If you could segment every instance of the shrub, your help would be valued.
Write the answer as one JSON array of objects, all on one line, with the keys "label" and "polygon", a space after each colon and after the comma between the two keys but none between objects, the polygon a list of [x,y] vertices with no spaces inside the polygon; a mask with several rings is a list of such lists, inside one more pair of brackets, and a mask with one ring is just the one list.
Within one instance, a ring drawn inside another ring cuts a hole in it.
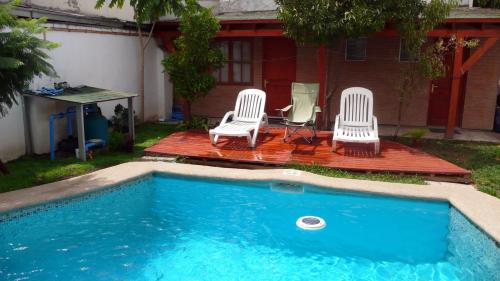
[{"label": "shrub", "polygon": [[[115,107],[114,111],[115,115],[111,118],[110,122],[112,127],[114,131],[123,133],[127,133],[129,132],[128,121],[129,115],[128,108],[123,107],[121,104],[117,104]],[[134,113],[134,121],[138,121],[137,117],[135,115],[135,111]]]},{"label": "shrub", "polygon": [[111,131],[109,134],[108,146],[110,151],[122,151],[125,144],[125,137],[123,133],[115,131]]}]

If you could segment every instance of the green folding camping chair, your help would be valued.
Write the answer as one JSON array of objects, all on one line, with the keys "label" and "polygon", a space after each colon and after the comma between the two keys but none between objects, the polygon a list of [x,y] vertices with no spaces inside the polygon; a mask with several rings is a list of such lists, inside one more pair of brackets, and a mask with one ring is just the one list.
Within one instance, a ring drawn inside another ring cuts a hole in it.
[{"label": "green folding camping chair", "polygon": [[[286,126],[283,141],[285,142],[295,134],[299,135],[309,143],[313,141],[316,136],[316,115],[321,111],[317,104],[319,89],[319,84],[315,83],[311,84],[299,83],[292,83],[291,105],[288,106],[279,110],[283,119],[283,124]],[[310,136],[303,133],[303,129],[309,132]],[[284,113],[288,113],[286,117]]]}]

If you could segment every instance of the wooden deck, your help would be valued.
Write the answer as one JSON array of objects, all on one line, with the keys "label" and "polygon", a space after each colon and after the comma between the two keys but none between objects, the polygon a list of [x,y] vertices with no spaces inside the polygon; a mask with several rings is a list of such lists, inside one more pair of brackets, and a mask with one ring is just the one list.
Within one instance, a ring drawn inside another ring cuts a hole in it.
[{"label": "wooden deck", "polygon": [[144,154],[152,156],[179,156],[197,159],[210,160],[224,160],[233,162],[272,165],[284,165],[294,163],[313,164],[345,170],[364,172],[386,172],[438,176],[469,177],[470,172],[451,163],[418,150],[391,141],[381,140],[381,153],[377,157],[373,152],[373,145],[357,144],[340,144],[339,149],[336,153],[331,151],[331,132],[320,132],[317,139],[311,144],[307,144],[302,138],[296,138],[288,143],[282,143],[283,129],[274,127],[268,134],[260,133],[255,150],[247,147],[246,138],[229,138],[221,137],[216,147],[211,145],[207,132],[201,131],[188,131],[175,133],[163,139],[158,143],[146,149]]}]

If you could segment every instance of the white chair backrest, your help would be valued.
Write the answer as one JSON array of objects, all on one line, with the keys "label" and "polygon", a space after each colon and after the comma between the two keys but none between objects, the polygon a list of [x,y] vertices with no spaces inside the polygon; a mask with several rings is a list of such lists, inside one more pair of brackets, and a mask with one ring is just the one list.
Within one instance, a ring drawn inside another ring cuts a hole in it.
[{"label": "white chair backrest", "polygon": [[373,95],[371,91],[365,88],[359,87],[351,87],[343,91],[341,96],[340,113],[340,119],[342,125],[351,126],[371,126],[373,117]]},{"label": "white chair backrest", "polygon": [[249,122],[258,121],[261,114],[265,111],[266,94],[262,90],[256,89],[248,89],[240,91],[238,95],[236,103],[234,117],[233,119],[237,121],[244,121]]}]

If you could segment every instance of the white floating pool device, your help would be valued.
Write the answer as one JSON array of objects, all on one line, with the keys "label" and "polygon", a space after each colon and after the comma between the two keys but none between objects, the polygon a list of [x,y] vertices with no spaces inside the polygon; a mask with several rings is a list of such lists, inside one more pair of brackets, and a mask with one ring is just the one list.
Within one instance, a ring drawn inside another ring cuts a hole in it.
[{"label": "white floating pool device", "polygon": [[318,230],[322,229],[326,226],[326,222],[322,218],[315,216],[304,216],[300,218],[296,221],[296,225],[300,228],[306,230]]}]

